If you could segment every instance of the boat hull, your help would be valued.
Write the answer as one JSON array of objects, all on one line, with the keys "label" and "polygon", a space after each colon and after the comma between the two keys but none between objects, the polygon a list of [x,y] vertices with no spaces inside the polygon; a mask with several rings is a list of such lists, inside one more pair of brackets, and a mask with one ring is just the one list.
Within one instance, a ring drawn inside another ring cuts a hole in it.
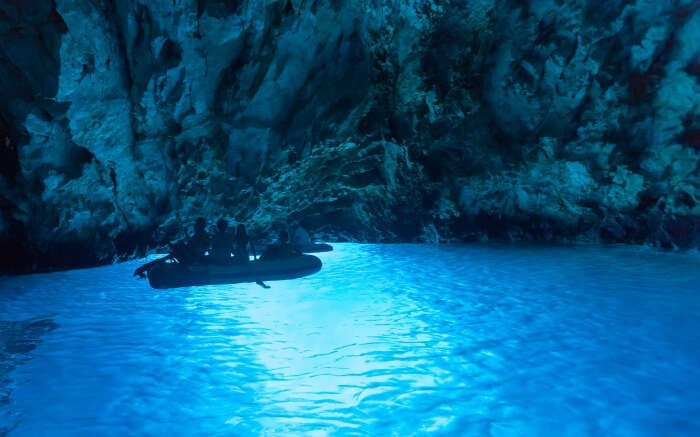
[{"label": "boat hull", "polygon": [[330,244],[320,243],[318,244],[310,244],[305,246],[301,246],[300,249],[302,253],[314,253],[329,252],[333,250],[333,248]]},{"label": "boat hull", "polygon": [[220,265],[186,265],[179,263],[164,263],[154,267],[148,273],[149,284],[154,288],[161,289],[194,286],[243,283],[296,279],[316,273],[321,270],[322,264],[320,259],[312,255],[302,255],[278,260],[252,261],[244,264]]}]

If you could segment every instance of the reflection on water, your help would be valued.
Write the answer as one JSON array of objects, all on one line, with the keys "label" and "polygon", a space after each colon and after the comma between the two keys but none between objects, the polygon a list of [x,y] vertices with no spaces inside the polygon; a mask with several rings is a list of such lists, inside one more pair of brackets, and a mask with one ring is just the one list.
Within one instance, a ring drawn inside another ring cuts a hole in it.
[{"label": "reflection on water", "polygon": [[129,276],[136,263],[85,270],[0,280],[0,318],[21,320],[50,313],[60,327],[46,335],[27,360],[7,371],[5,385],[13,387],[7,409],[18,422],[11,435],[64,434],[203,434],[224,435],[343,434],[404,435],[427,433],[474,435],[574,434],[633,435],[690,434],[700,430],[698,392],[700,385],[700,308],[698,256],[694,254],[672,254],[625,248],[490,246],[437,247],[408,245],[376,246],[347,244],[321,256],[325,266],[320,273],[300,280],[270,283],[269,291],[253,285],[216,286],[158,291]]},{"label": "reflection on water", "polygon": [[23,362],[31,358],[31,353],[40,342],[43,335],[59,327],[49,318],[39,318],[17,321],[0,321],[0,434],[6,434],[15,426],[18,420],[13,411],[11,395],[14,384],[10,375],[11,371]]}]

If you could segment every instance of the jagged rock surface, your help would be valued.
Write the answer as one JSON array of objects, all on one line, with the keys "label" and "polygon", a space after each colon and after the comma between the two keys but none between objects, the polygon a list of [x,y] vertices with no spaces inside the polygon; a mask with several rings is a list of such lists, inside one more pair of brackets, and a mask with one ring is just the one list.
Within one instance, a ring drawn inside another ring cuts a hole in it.
[{"label": "jagged rock surface", "polygon": [[171,0],[120,2],[109,0],[55,0],[38,4],[14,1],[0,3],[0,235],[4,272],[96,264],[154,249],[179,236],[195,216],[225,216],[247,223],[260,236],[291,218],[301,219],[314,234],[332,239],[371,241],[460,241],[485,238],[538,240],[647,243],[667,247],[697,247],[700,243],[700,46],[700,6],[693,0],[579,1],[528,0],[422,1],[285,0],[281,1]]}]

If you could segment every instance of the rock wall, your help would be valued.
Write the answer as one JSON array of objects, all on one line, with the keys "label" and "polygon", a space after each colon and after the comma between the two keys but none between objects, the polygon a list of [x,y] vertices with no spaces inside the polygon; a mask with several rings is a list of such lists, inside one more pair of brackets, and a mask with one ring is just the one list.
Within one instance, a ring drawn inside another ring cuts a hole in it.
[{"label": "rock wall", "polygon": [[302,220],[312,232],[329,239],[369,241],[454,241],[497,239],[647,243],[673,249],[700,246],[700,5],[694,0],[578,1],[532,0],[247,0],[57,0],[42,2],[0,2],[0,270],[17,271],[90,265],[147,252],[178,238],[197,215],[246,222],[261,239],[289,218]]}]

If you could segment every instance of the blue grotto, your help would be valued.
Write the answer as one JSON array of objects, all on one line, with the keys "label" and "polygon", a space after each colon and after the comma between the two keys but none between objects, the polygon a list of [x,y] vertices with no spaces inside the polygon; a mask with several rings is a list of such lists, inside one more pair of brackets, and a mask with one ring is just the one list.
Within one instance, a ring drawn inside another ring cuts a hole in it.
[{"label": "blue grotto", "polygon": [[694,0],[73,0],[0,0],[0,436],[207,435],[220,436],[700,436],[700,2]]}]

